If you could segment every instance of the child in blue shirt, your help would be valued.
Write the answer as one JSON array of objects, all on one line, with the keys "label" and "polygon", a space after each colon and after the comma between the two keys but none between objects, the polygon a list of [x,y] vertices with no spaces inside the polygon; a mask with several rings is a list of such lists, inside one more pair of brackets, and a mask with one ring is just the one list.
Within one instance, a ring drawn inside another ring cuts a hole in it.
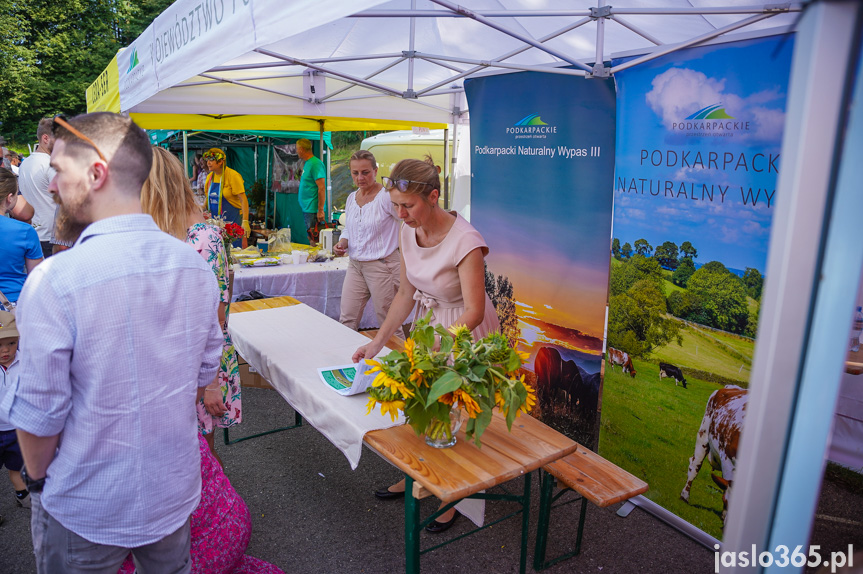
[{"label": "child in blue shirt", "polygon": [[31,508],[30,497],[20,473],[23,464],[23,460],[14,427],[9,423],[8,414],[17,388],[19,363],[17,352],[19,336],[13,314],[5,311],[0,311],[0,466],[5,465],[9,472],[10,479],[16,492],[17,504],[26,508]]}]

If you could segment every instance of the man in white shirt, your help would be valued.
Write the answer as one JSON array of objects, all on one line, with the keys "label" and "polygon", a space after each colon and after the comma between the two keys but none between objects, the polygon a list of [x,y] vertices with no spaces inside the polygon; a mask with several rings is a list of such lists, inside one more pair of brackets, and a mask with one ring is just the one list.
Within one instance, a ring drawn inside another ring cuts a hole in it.
[{"label": "man in white shirt", "polygon": [[190,517],[200,498],[201,476],[195,401],[217,374],[224,337],[217,319],[219,288],[210,266],[186,244],[159,230],[149,215],[141,213],[140,192],[153,160],[147,134],[126,117],[104,112],[59,119],[51,162],[57,173],[49,188],[58,195],[61,212],[78,224],[88,224],[72,250],[41,263],[28,278],[20,297],[17,314],[23,361],[9,419],[16,429],[25,464],[22,475],[30,491],[32,510],[31,530],[38,573],[116,572],[131,550],[139,572],[190,573]]},{"label": "man in white shirt", "polygon": [[39,123],[37,130],[38,145],[35,150],[19,167],[19,189],[26,200],[34,209],[35,213],[32,219],[32,223],[38,234],[43,253],[46,258],[52,254],[52,248],[51,241],[53,233],[56,205],[48,187],[54,176],[54,171],[50,166],[50,156],[54,143],[54,137],[52,131],[52,119],[44,118]]}]

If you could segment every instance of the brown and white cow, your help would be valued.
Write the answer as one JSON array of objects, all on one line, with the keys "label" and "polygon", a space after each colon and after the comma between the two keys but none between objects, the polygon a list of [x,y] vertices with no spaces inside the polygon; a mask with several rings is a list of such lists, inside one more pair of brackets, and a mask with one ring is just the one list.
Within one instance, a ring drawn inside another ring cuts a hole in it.
[{"label": "brown and white cow", "polygon": [[609,347],[607,355],[611,370],[616,365],[620,365],[624,373],[628,372],[634,378],[636,374],[632,361],[628,353]]},{"label": "brown and white cow", "polygon": [[743,425],[748,397],[748,391],[734,385],[729,385],[711,394],[707,402],[704,415],[697,436],[694,453],[689,462],[687,481],[679,497],[688,503],[691,485],[698,473],[706,457],[712,468],[721,471],[721,476],[711,475],[714,481],[723,491],[723,509],[721,517],[724,525],[727,514],[727,506],[735,469],[739,437]]}]

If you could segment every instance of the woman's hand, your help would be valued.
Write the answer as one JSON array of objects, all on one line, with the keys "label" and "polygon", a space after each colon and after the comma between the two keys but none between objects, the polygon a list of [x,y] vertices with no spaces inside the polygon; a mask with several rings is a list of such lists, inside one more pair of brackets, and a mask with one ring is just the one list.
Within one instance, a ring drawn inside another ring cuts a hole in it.
[{"label": "woman's hand", "polygon": [[204,407],[209,414],[215,417],[220,417],[226,413],[227,409],[222,399],[221,388],[208,388],[205,389],[204,396]]},{"label": "woman's hand", "polygon": [[375,357],[380,352],[383,346],[374,340],[372,342],[357,349],[352,357],[352,363],[358,363],[364,359],[370,359]]},{"label": "woman's hand", "polygon": [[343,256],[347,253],[348,245],[348,241],[345,239],[341,239],[333,246],[333,250],[336,256]]}]

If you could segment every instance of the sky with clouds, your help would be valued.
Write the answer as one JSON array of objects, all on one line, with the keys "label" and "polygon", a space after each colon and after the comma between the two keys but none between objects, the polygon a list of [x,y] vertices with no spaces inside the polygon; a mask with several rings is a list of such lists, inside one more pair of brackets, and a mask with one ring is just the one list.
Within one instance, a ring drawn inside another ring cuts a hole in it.
[{"label": "sky with clouds", "polygon": [[[790,38],[774,37],[724,45],[689,49],[621,72],[617,76],[618,104],[616,154],[614,236],[624,243],[643,238],[655,247],[668,240],[679,245],[688,239],[698,250],[698,263],[717,260],[731,268],[753,267],[765,272],[771,218],[778,198],[775,194],[777,175],[768,161],[779,155],[793,42]],[[686,118],[705,107],[719,104],[731,119],[723,119],[732,129],[680,129]],[[758,203],[753,206],[750,188]],[[781,157],[772,164],[781,166]]]}]

